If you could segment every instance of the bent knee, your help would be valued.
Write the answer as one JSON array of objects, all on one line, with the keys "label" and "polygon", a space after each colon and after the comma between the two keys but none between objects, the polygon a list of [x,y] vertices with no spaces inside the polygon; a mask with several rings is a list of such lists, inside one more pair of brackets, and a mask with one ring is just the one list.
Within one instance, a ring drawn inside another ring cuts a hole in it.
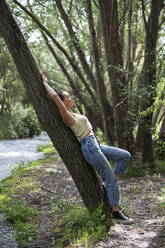
[{"label": "bent knee", "polygon": [[131,153],[127,151],[125,151],[125,159],[130,160],[131,158]]}]

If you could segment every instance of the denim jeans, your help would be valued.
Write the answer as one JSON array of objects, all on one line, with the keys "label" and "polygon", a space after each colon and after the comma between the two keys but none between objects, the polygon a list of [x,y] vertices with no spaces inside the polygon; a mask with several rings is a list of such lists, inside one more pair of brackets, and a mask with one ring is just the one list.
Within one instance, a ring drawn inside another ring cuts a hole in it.
[{"label": "denim jeans", "polygon": [[[109,202],[111,206],[115,206],[120,204],[120,197],[117,180],[116,179],[115,174],[122,174],[126,172],[130,159],[130,154],[128,151],[110,146],[100,145],[97,140],[95,136],[96,135],[90,135],[85,138],[81,139],[80,138],[81,150],[83,155],[85,159],[90,165],[94,167],[94,168],[100,176],[102,180],[106,190]],[[111,160],[116,162],[113,171],[108,161],[109,160]]]}]

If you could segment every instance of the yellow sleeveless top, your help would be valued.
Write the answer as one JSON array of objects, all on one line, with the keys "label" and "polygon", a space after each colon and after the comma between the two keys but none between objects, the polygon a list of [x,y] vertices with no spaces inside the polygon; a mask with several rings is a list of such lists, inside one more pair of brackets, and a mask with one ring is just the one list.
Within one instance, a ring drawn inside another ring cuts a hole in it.
[{"label": "yellow sleeveless top", "polygon": [[90,132],[93,129],[91,124],[86,116],[79,114],[75,114],[74,112],[75,120],[75,121],[73,125],[71,126],[69,126],[74,133],[77,138],[80,139],[85,138]]}]

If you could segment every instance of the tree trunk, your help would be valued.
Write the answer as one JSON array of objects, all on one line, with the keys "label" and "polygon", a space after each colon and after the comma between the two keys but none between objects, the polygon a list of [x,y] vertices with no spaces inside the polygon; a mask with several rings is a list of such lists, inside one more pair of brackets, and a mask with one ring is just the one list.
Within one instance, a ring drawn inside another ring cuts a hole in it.
[{"label": "tree trunk", "polygon": [[[93,16],[91,2],[90,0],[87,0],[87,12],[89,27],[91,38],[92,48],[95,66],[96,79],[97,91],[102,114],[104,129],[104,131],[107,143],[110,144],[114,144],[113,136],[110,132],[109,125],[109,121],[108,116],[109,118],[109,112],[113,112],[113,111],[109,103],[106,95],[106,91],[105,86],[103,72],[103,67],[101,62],[100,57],[99,51],[96,39],[96,32],[95,32]],[[109,105],[109,109],[105,106]]]},{"label": "tree trunk", "polygon": [[[156,48],[158,36],[159,24],[159,18],[162,5],[162,0],[152,0],[151,3],[151,8],[150,15],[147,23],[145,13],[144,1],[142,0],[142,2],[143,16],[145,25],[146,33],[145,50],[144,63],[141,78],[141,82],[143,86],[144,90],[144,94],[141,103],[141,111],[145,111],[152,106],[152,105],[154,101],[156,85]],[[142,156],[143,162],[148,164],[151,169],[154,165],[154,159],[152,145],[152,122],[153,114],[154,113],[150,112],[142,116],[140,123],[142,130],[141,140],[142,148]]]},{"label": "tree trunk", "polygon": [[[162,103],[165,96],[165,88],[164,86],[161,92],[159,107],[154,114],[152,122],[152,127],[154,128],[156,125],[159,119],[160,119],[159,116],[162,109],[163,103]],[[159,72],[156,73],[159,74]]]},{"label": "tree trunk", "polygon": [[99,11],[102,29],[102,33],[103,37],[105,53],[106,58],[107,68],[112,94],[114,111],[114,115],[116,134],[117,142],[120,147],[125,148],[132,152],[133,144],[133,137],[131,125],[126,117],[128,108],[127,89],[127,84],[124,70],[123,66],[122,55],[122,51],[120,43],[119,34],[118,14],[117,5],[117,0],[112,1],[106,0],[99,0]]},{"label": "tree trunk", "polygon": [[[60,115],[55,105],[48,97],[43,86],[41,76],[25,40],[8,7],[5,0],[1,0],[0,9],[0,32],[6,43],[13,58],[16,65],[18,71],[26,89],[28,95],[31,100],[38,117],[45,130],[46,130],[54,145],[63,160],[73,179],[76,185],[85,204],[89,210],[95,209],[103,200],[103,190],[101,185],[99,179],[94,171],[91,166],[86,163],[81,153],[80,146],[76,138],[70,129],[64,124]],[[106,201],[104,203],[105,208],[109,208]]]},{"label": "tree trunk", "polygon": [[162,122],[159,134],[159,138],[161,141],[165,141],[165,113],[164,111],[164,116]]},{"label": "tree trunk", "polygon": [[156,111],[153,116],[152,123],[152,128],[156,128],[155,127],[158,121],[161,109],[162,105],[162,102],[159,107]]}]

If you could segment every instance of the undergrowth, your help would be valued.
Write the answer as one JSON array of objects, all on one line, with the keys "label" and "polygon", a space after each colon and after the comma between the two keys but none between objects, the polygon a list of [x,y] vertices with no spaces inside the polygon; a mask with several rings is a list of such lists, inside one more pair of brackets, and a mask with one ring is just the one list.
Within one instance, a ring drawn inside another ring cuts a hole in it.
[{"label": "undergrowth", "polygon": [[[38,207],[28,202],[26,196],[34,192],[38,192],[42,194],[39,184],[39,175],[37,171],[41,168],[40,167],[59,160],[59,156],[55,150],[52,144],[48,144],[48,145],[37,148],[45,154],[45,158],[40,160],[28,163],[20,163],[17,167],[7,179],[0,182],[0,211],[4,213],[6,217],[12,224],[15,230],[16,239],[19,245],[23,247],[28,243],[35,241],[37,230],[39,229],[37,219],[40,214]],[[70,203],[59,198],[55,197],[50,204],[50,211],[56,215],[54,226],[55,226],[54,233],[59,234],[60,238],[56,246],[57,248],[68,247],[93,247],[94,242],[95,243],[103,238],[105,239],[108,231],[113,223],[110,219],[106,218],[101,206],[94,212],[90,213],[83,205]],[[146,169],[148,168],[142,166],[143,163],[132,161],[128,170],[126,177],[146,176],[151,172]],[[160,173],[165,171],[165,161],[156,161],[155,177],[158,177]],[[165,208],[165,189],[163,188],[160,194],[160,200],[157,207],[160,211]],[[142,193],[138,187],[132,187],[131,191],[135,193]],[[126,205],[122,196],[122,207]]]},{"label": "undergrowth", "polygon": [[26,194],[29,194],[38,190],[38,183],[36,179],[35,174],[34,176],[35,180],[32,180],[32,175],[37,168],[37,163],[33,163],[25,164],[21,164],[15,169],[13,171],[12,175],[7,178],[7,179],[0,182],[0,211],[4,213],[6,217],[6,219],[10,222],[13,227],[15,231],[15,238],[18,243],[22,248],[26,243],[31,241],[35,238],[37,227],[36,228],[37,222],[37,217],[39,213],[37,207],[31,205],[26,202],[25,197]]},{"label": "undergrowth", "polygon": [[103,238],[105,239],[107,232],[112,224],[112,221],[106,217],[103,211],[101,206],[97,208],[94,212],[90,213],[87,208],[81,205],[77,204],[72,204],[66,201],[58,199],[59,198],[54,198],[50,208],[57,214],[60,214],[61,220],[57,223],[57,231],[63,232],[63,237],[58,242],[56,247],[60,248],[65,247],[69,245],[72,247],[79,245],[83,247],[92,247],[91,245],[95,243]]},{"label": "undergrowth", "polygon": [[[39,177],[37,173],[40,167],[52,162],[59,160],[59,156],[51,144],[38,148],[44,151],[45,157],[36,161],[31,162],[27,163],[24,162],[17,165],[12,171],[11,175],[6,179],[0,182],[0,212],[3,212],[5,215],[7,220],[10,222],[14,229],[15,233],[15,238],[18,243],[20,247],[24,247],[28,243],[33,241],[36,237],[37,230],[38,228],[37,223],[37,219],[40,213],[39,214],[38,206],[29,203],[26,197],[36,192],[42,194],[42,190],[40,189],[39,182]],[[48,149],[49,146],[52,149]]]}]

